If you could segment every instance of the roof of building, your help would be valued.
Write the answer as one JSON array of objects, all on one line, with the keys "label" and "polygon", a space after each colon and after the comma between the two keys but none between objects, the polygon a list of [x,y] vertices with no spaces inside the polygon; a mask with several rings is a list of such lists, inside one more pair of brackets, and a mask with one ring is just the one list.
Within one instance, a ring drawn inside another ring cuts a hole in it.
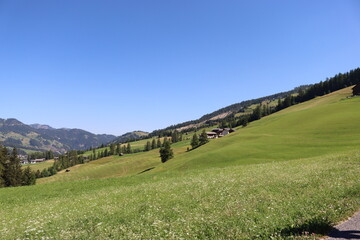
[{"label": "roof of building", "polygon": [[205,134],[210,135],[216,135],[218,133],[212,132],[208,132]]}]

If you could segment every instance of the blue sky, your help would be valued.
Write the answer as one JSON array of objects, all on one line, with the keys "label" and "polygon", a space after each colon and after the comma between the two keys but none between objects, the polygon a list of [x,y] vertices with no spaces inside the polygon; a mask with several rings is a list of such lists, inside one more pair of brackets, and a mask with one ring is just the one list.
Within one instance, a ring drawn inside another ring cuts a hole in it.
[{"label": "blue sky", "polygon": [[54,127],[80,128],[96,133],[108,133],[117,135],[134,130],[150,131],[185,121],[196,119],[205,114],[234,103],[292,89],[299,85],[318,82],[334,75],[360,66],[360,2],[355,0],[321,1],[259,1],[165,0],[93,1],[89,0],[79,1],[37,1],[0,0],[0,118],[16,118],[23,122],[48,124]]}]

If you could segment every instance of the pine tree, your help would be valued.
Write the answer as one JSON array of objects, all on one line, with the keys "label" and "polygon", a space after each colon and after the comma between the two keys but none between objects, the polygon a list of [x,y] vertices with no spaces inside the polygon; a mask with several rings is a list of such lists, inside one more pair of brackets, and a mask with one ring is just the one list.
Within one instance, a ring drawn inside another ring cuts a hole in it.
[{"label": "pine tree", "polygon": [[31,171],[31,170],[29,166],[23,171],[22,180],[22,185],[34,185],[36,181],[36,177],[35,173]]},{"label": "pine tree", "polygon": [[167,137],[164,137],[162,146],[164,147],[166,142],[168,141]]},{"label": "pine tree", "polygon": [[250,121],[252,121],[259,120],[261,117],[261,107],[259,104],[253,111],[253,112],[250,117]]},{"label": "pine tree", "polygon": [[248,124],[248,118],[244,118],[242,125],[242,127],[246,127]]},{"label": "pine tree", "polygon": [[191,141],[192,150],[193,149],[194,149],[198,147],[199,145],[199,141],[198,137],[196,133],[195,132]]},{"label": "pine tree", "polygon": [[4,187],[5,185],[5,181],[4,177],[5,171],[5,167],[7,155],[8,154],[7,151],[6,147],[4,147],[0,145],[0,187]]},{"label": "pine tree", "polygon": [[151,145],[151,149],[155,149],[156,147],[156,142],[154,138],[153,137]]},{"label": "pine tree", "polygon": [[118,156],[121,152],[121,148],[120,143],[117,143],[116,152],[116,153]]},{"label": "pine tree", "polygon": [[174,143],[175,143],[179,141],[178,136],[179,135],[177,131],[175,130],[172,134],[172,140],[171,138],[173,144]]},{"label": "pine tree", "polygon": [[4,181],[5,179],[5,186],[20,186],[22,182],[22,171],[20,161],[17,156],[17,151],[15,147],[10,155],[6,165],[5,166]]},{"label": "pine tree", "polygon": [[126,153],[130,154],[131,152],[131,147],[130,143],[128,143],[126,149]]},{"label": "pine tree", "polygon": [[40,170],[37,170],[35,174],[36,178],[40,178],[41,177],[41,173]]},{"label": "pine tree", "polygon": [[205,131],[205,128],[200,135],[199,138],[199,145],[202,145],[208,143],[209,141],[207,137],[207,135]]},{"label": "pine tree", "polygon": [[158,138],[157,143],[157,148],[160,148],[162,146],[160,138]]},{"label": "pine tree", "polygon": [[106,148],[104,152],[104,157],[105,157],[109,156],[109,152],[107,148]]},{"label": "pine tree", "polygon": [[115,144],[111,143],[113,144],[110,144],[110,150],[108,154],[110,155],[114,155],[115,153]]},{"label": "pine tree", "polygon": [[150,141],[147,141],[146,145],[144,147],[145,152],[146,151],[150,151],[151,150],[151,146]]},{"label": "pine tree", "polygon": [[171,148],[170,143],[169,141],[165,141],[164,144],[164,146],[159,150],[162,163],[166,162],[167,161],[172,158],[173,158],[173,152]]}]

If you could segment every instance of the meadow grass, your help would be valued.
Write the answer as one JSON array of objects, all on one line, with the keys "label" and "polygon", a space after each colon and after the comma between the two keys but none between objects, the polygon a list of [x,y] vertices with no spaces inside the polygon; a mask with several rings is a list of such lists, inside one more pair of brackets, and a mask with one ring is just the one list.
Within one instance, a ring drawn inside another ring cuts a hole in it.
[{"label": "meadow grass", "polygon": [[333,155],[298,160],[219,168],[211,168],[203,170],[191,170],[184,172],[164,172],[154,176],[144,175],[132,177],[45,184],[28,187],[1,189],[0,200],[0,239],[184,239],[313,239],[328,230],[331,225],[352,213],[360,206],[360,184],[358,179],[360,167],[360,152],[356,151],[346,154]]},{"label": "meadow grass", "polygon": [[[69,173],[60,173],[48,178],[39,179],[40,184],[34,186],[0,189],[0,239],[315,239],[330,229],[332,225],[355,212],[360,206],[360,126],[359,97],[345,98],[351,93],[348,88],[289,108],[254,122],[234,133],[188,152],[189,140],[173,144],[175,157],[164,164],[160,163],[158,150],[116,157],[109,157],[73,167]],[[142,171],[154,167],[151,171]]]},{"label": "meadow grass", "polygon": [[26,164],[21,166],[24,168],[29,166],[33,171],[38,171],[36,170],[42,171],[42,170],[50,167],[53,166],[54,161],[53,159],[51,160],[46,160],[46,161],[34,164]]}]

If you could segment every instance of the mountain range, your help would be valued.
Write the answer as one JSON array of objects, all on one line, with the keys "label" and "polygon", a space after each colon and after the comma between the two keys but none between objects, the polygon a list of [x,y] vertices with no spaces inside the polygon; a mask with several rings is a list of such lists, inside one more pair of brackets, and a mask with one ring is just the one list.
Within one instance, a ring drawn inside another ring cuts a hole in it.
[{"label": "mountain range", "polygon": [[117,136],[104,134],[94,134],[84,130],[78,129],[73,129],[61,128],[59,129],[53,128],[47,125],[33,124],[28,125],[23,123],[15,118],[3,119],[0,118],[0,144],[9,147],[15,147],[21,151],[44,151],[51,150],[55,152],[64,152],[72,149],[83,150],[87,149],[91,147],[96,147],[102,144],[105,144],[115,139]]}]

